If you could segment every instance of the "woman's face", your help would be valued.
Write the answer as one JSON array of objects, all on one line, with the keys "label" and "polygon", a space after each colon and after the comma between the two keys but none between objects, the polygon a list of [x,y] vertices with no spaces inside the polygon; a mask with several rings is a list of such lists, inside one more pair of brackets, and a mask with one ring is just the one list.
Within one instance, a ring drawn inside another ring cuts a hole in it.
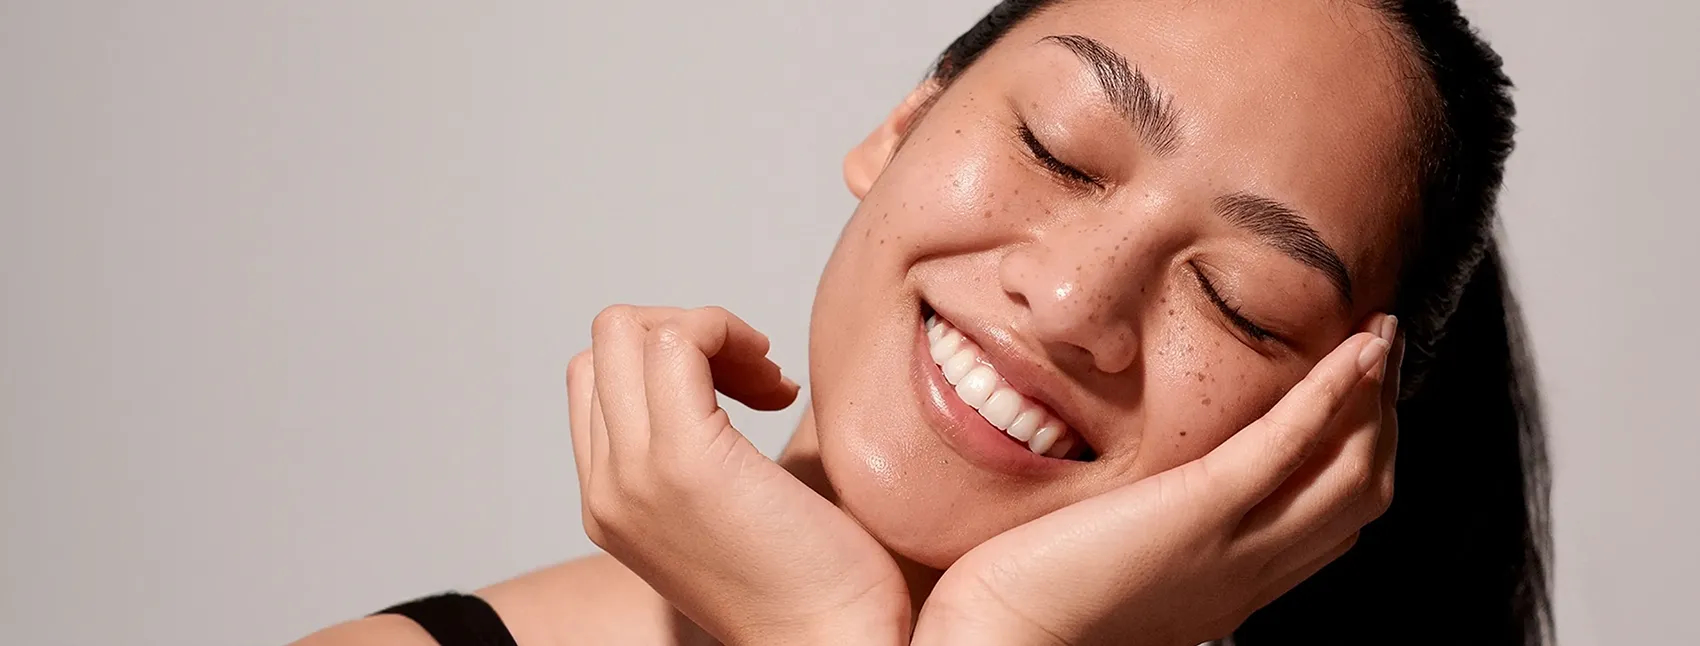
[{"label": "woman's face", "polygon": [[[1352,2],[1076,0],[1032,17],[991,48],[919,116],[920,91],[846,160],[846,177],[861,203],[845,229],[820,283],[811,328],[812,405],[823,465],[842,505],[891,549],[922,564],[941,569],[985,539],[1065,505],[1197,458],[1266,411],[1326,353],[1391,300],[1398,261],[1396,235],[1412,206],[1411,121],[1404,61],[1381,16]],[[1057,437],[1047,458],[1009,434]],[[934,312],[945,325],[929,335],[927,317]],[[895,156],[900,132],[912,119],[915,126]]]}]

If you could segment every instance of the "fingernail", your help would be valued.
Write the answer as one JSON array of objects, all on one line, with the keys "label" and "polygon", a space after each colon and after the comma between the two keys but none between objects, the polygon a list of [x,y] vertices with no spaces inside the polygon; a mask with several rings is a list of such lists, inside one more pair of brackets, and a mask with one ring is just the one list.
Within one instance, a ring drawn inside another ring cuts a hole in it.
[{"label": "fingernail", "polygon": [[800,389],[800,385],[795,381],[788,377],[782,375],[781,383],[789,389],[795,390]]},{"label": "fingernail", "polygon": [[1383,332],[1382,337],[1391,343],[1396,337],[1399,323],[1397,317],[1393,315],[1387,315],[1382,326]]},{"label": "fingernail", "polygon": [[1391,344],[1386,340],[1381,338],[1376,338],[1367,344],[1360,353],[1357,363],[1360,372],[1365,373],[1387,354]]}]

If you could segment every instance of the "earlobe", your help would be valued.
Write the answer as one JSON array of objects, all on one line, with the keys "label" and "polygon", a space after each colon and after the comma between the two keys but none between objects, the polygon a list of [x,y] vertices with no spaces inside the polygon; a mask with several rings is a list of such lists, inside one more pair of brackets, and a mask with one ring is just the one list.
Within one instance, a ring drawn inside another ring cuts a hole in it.
[{"label": "earlobe", "polygon": [[938,90],[938,85],[930,80],[916,87],[861,143],[851,149],[844,161],[843,170],[847,187],[858,200],[863,199],[904,141],[906,135],[925,112]]}]

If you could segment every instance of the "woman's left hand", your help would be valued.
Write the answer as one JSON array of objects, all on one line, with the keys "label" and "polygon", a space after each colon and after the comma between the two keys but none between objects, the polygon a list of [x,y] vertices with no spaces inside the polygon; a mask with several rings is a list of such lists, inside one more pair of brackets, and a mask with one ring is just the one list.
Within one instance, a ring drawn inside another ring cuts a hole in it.
[{"label": "woman's left hand", "polygon": [[1351,548],[1361,527],[1380,515],[1391,502],[1396,424],[1394,409],[1402,347],[1391,348],[1398,324],[1382,315],[1327,356],[1267,414],[1200,459],[1062,509],[1000,535],[974,548],[948,569],[928,599],[916,626],[914,644],[1137,644],[1141,646],[1191,646],[1229,634],[1253,612],[1278,597]]}]

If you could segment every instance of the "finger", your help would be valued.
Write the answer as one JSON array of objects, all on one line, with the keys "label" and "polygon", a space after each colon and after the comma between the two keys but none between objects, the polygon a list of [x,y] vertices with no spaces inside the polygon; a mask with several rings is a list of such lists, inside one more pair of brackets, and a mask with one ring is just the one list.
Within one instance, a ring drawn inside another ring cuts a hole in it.
[{"label": "finger", "polygon": [[1328,426],[1345,432],[1331,431],[1306,462],[1268,496],[1249,511],[1237,530],[1241,547],[1253,552],[1270,553],[1278,551],[1310,534],[1334,518],[1351,510],[1373,485],[1374,464],[1382,418],[1380,408],[1381,378],[1370,374],[1353,386],[1350,401]]},{"label": "finger", "polygon": [[643,377],[643,346],[648,330],[683,311],[677,308],[618,305],[604,309],[592,323],[592,347],[594,360],[595,388],[608,432],[608,451],[611,460],[618,460],[623,455],[639,455],[647,448],[649,423]]},{"label": "finger", "polygon": [[570,431],[574,460],[581,493],[587,490],[593,462],[590,438],[591,430],[590,413],[594,396],[594,368],[591,353],[587,350],[576,355],[568,364],[567,379]]},{"label": "finger", "polygon": [[645,349],[645,374],[651,422],[658,429],[698,429],[721,410],[715,397],[716,389],[756,409],[777,410],[794,402],[799,390],[798,384],[783,377],[779,367],[765,356],[769,346],[769,340],[746,322],[721,308],[708,307],[688,311],[661,324],[651,335]]},{"label": "finger", "polygon": [[1200,463],[1222,489],[1219,499],[1228,504],[1222,510],[1238,514],[1244,513],[1273,492],[1312,454],[1330,422],[1346,403],[1354,385],[1380,363],[1389,346],[1387,341],[1372,333],[1360,333],[1349,338],[1321,361],[1264,416],[1236,434],[1201,459]]},{"label": "finger", "polygon": [[610,459],[609,432],[603,410],[600,394],[593,390],[590,404],[589,425],[589,444],[591,448],[591,470],[592,474],[599,476],[607,472]]},{"label": "finger", "polygon": [[[1337,441],[1325,441],[1321,448],[1274,492],[1249,512],[1240,527],[1241,546],[1254,550],[1279,551],[1311,534],[1337,516],[1346,515],[1350,531],[1354,531],[1373,516],[1361,512],[1370,507],[1361,502],[1376,492],[1379,485],[1379,454],[1383,445],[1384,405],[1387,399],[1386,372],[1393,357],[1383,357],[1381,365],[1359,379],[1347,404],[1330,423],[1331,428],[1346,429]],[[1397,322],[1393,316],[1379,316],[1368,325],[1381,338],[1391,341],[1396,336]],[[1331,543],[1339,539],[1335,537],[1324,538]]]},{"label": "finger", "polygon": [[[1393,486],[1393,456],[1397,440],[1396,398],[1398,390],[1397,377],[1401,364],[1401,343],[1391,349],[1382,373],[1364,378],[1354,402],[1334,424],[1354,429],[1334,449],[1315,456],[1268,498],[1249,513],[1240,527],[1241,546],[1252,552],[1277,552],[1303,540],[1328,547],[1381,515],[1391,502]],[[1391,316],[1380,332],[1390,339],[1397,339],[1397,321]]]},{"label": "finger", "polygon": [[[588,467],[582,474],[580,494],[582,523],[587,536],[598,546],[606,545],[602,530],[591,507],[593,498],[599,487],[606,487],[610,473],[608,432],[602,410],[600,395],[596,392],[593,383],[589,398],[587,421]],[[593,361],[591,371],[595,370]]]},{"label": "finger", "polygon": [[1398,401],[1402,386],[1402,368],[1405,355],[1406,343],[1404,334],[1395,327],[1395,334],[1385,375],[1380,410],[1382,417],[1381,429],[1376,454],[1376,467],[1391,496],[1399,434],[1398,411]]}]

